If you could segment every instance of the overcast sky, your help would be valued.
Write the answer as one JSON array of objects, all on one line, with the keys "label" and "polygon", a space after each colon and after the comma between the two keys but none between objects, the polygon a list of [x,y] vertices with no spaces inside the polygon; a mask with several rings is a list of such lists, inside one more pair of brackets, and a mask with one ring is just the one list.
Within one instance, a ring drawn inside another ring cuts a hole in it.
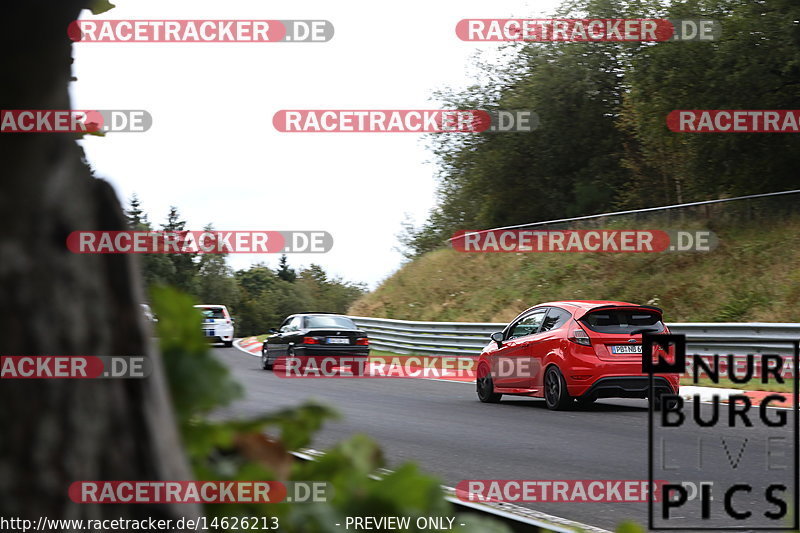
[{"label": "overcast sky", "polygon": [[[145,133],[111,133],[102,138],[89,136],[82,143],[97,176],[110,180],[123,204],[136,192],[153,223],[162,223],[170,205],[176,205],[193,231],[211,222],[220,230],[325,230],[333,234],[334,248],[328,254],[290,255],[290,264],[296,267],[316,262],[333,274],[374,286],[397,269],[402,261],[396,236],[407,213],[417,224],[423,222],[435,199],[435,166],[422,133],[278,133],[272,126],[272,114],[281,109],[433,109],[441,107],[430,98],[438,88],[467,86],[473,79],[472,56],[480,50],[495,59],[498,44],[459,41],[454,26],[462,18],[536,17],[552,14],[559,0],[413,0],[394,5],[371,2],[315,0],[293,2],[173,0],[115,0],[116,8],[95,18],[85,10],[82,19],[325,19],[332,22],[336,36],[326,43],[75,43],[72,91],[74,109],[145,109],[151,113],[154,125]],[[232,255],[228,263],[238,270],[258,261],[277,266],[278,255]]]}]

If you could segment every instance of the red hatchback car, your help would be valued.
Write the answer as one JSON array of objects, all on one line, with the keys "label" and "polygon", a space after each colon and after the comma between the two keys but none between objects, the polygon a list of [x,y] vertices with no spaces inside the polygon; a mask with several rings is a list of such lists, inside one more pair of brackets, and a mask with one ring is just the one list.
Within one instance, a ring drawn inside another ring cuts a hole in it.
[{"label": "red hatchback car", "polygon": [[[502,331],[493,334],[491,343],[483,349],[478,361],[477,374],[477,395],[482,402],[497,403],[503,394],[543,397],[548,408],[558,410],[567,408],[574,404],[589,404],[599,398],[619,397],[626,398],[644,398],[648,396],[649,378],[642,371],[642,333],[669,333],[662,320],[662,310],[655,307],[615,301],[560,301],[540,304],[523,312]],[[660,408],[660,395],[678,393],[680,375],[676,374],[654,376],[655,407]]]}]

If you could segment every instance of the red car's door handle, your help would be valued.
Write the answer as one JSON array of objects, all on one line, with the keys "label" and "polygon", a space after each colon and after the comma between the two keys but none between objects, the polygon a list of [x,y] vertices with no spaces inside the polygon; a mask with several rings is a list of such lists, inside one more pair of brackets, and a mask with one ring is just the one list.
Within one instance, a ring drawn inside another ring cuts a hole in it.
[{"label": "red car's door handle", "polygon": [[540,343],[540,342],[545,339],[528,339],[518,344],[521,346],[528,346]]}]

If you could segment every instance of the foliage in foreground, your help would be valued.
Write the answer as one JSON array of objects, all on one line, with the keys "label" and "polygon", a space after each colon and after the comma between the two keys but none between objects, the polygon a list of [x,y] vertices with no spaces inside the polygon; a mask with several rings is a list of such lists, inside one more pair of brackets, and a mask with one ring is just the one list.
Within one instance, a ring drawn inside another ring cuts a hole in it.
[{"label": "foliage in foreground", "polygon": [[[318,461],[300,462],[288,452],[310,445],[314,435],[325,421],[338,417],[334,409],[313,402],[248,419],[211,420],[212,410],[226,406],[242,395],[242,389],[233,380],[227,368],[213,356],[198,327],[199,319],[191,308],[192,298],[173,289],[161,288],[152,293],[153,308],[159,317],[157,328],[166,371],[185,448],[196,478],[202,480],[229,480],[326,481],[331,489],[327,502],[262,504],[221,504],[205,506],[207,517],[242,517],[265,516],[278,518],[281,532],[340,533],[346,516],[405,516],[414,518],[424,516],[454,516],[454,509],[444,498],[438,480],[421,472],[415,465],[408,463],[401,465],[378,481],[370,477],[386,464],[380,449],[374,441],[363,435],[356,435],[329,450]],[[454,532],[506,533],[509,529],[493,520],[471,516],[456,518]]]}]

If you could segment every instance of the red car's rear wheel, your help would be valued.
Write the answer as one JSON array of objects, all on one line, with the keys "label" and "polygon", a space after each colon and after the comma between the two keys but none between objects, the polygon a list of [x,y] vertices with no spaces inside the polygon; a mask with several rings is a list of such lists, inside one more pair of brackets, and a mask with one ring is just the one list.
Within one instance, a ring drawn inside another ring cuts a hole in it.
[{"label": "red car's rear wheel", "polygon": [[547,407],[552,410],[563,410],[572,405],[573,401],[568,392],[565,379],[556,366],[550,366],[546,372],[544,381],[545,391],[545,398]]}]

